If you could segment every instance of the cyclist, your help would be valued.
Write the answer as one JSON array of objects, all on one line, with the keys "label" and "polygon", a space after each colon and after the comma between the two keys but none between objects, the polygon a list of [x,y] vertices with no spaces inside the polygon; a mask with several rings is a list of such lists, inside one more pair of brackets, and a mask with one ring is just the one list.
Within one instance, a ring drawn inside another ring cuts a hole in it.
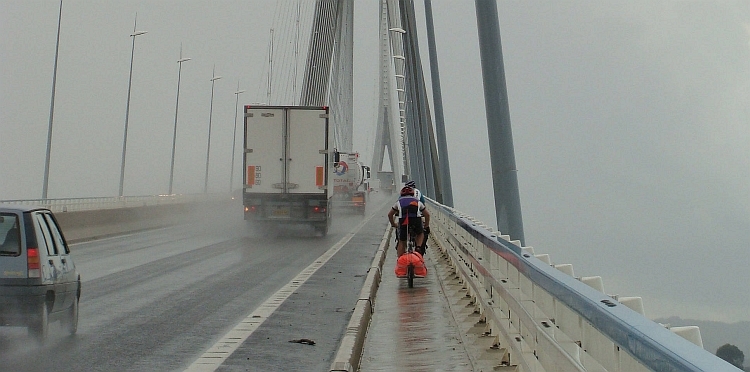
[{"label": "cyclist", "polygon": [[[403,187],[400,192],[401,196],[392,207],[388,214],[388,218],[391,226],[398,229],[398,235],[397,254],[399,257],[405,253],[406,240],[408,239],[407,228],[412,230],[416,235],[416,246],[421,248],[424,237],[424,228],[429,228],[430,219],[430,215],[424,204],[415,198],[413,189],[409,187]],[[394,218],[398,213],[398,225]],[[422,217],[426,218],[423,227]]]},{"label": "cyclist", "polygon": [[404,185],[407,187],[411,187],[414,191],[414,197],[424,204],[425,202],[424,196],[420,190],[416,188],[416,184],[415,181],[411,180]]},{"label": "cyclist", "polygon": [[[416,184],[414,180],[409,180],[404,186],[409,187],[414,190],[414,197],[418,199],[421,203],[426,205],[424,196],[420,190],[416,188]],[[424,227],[424,232],[423,245],[418,245],[417,249],[423,256],[425,252],[427,247],[427,240],[430,233],[429,225]]]}]

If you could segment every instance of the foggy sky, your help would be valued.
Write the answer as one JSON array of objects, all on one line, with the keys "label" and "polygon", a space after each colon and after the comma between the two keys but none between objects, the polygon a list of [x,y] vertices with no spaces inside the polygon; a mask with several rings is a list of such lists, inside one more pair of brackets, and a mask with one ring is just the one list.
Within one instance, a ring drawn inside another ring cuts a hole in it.
[{"label": "foggy sky", "polygon": [[[750,93],[750,5],[745,1],[500,1],[498,6],[526,243],[540,253],[549,253],[554,263],[573,263],[576,276],[602,275],[606,293],[643,297],[647,317],[675,316],[726,321],[750,320],[747,264],[750,260],[750,127],[747,104]],[[177,194],[203,191],[212,67],[223,77],[215,84],[209,191],[228,190],[237,82],[245,90],[239,104],[266,102],[269,32],[283,18],[274,11],[296,1],[64,1],[49,189],[49,198],[117,195],[134,15],[138,12],[138,29],[150,32],[136,38],[125,183],[126,196],[167,193],[180,42],[189,61],[183,64],[174,187]],[[0,199],[33,199],[41,196],[59,1],[0,1],[0,152]],[[432,0],[456,208],[495,226],[495,220],[474,1]],[[355,147],[370,161],[377,110],[377,1],[357,1],[355,9]],[[423,18],[419,20],[423,66],[429,72]],[[238,156],[234,176],[239,183],[241,162]],[[273,69],[291,71],[278,60]],[[283,93],[274,91],[273,100],[283,101]],[[421,18],[423,3],[415,0]]]}]

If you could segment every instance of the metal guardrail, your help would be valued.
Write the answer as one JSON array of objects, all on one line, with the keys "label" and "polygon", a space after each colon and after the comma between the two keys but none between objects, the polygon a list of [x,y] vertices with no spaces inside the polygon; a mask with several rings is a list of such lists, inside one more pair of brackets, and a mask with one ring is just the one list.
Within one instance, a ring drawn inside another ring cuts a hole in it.
[{"label": "metal guardrail", "polygon": [[433,228],[431,236],[449,256],[456,271],[462,278],[477,310],[486,324],[486,334],[495,337],[495,344],[504,351],[501,363],[517,367],[519,371],[610,371],[625,372],[656,371],[705,372],[738,371],[735,367],[702,348],[699,334],[692,342],[659,324],[648,319],[637,311],[641,302],[630,299],[620,301],[597,290],[596,280],[577,279],[563,271],[569,267],[551,265],[547,255],[534,255],[532,247],[521,247],[519,242],[490,229],[471,217],[429,200]]},{"label": "metal guardrail", "polygon": [[7,200],[0,200],[0,205],[5,204],[40,206],[46,207],[56,213],[61,212],[125,208],[174,204],[190,203],[224,199],[230,196],[225,193],[220,194],[184,194],[141,196],[105,197],[73,198],[49,199]]}]

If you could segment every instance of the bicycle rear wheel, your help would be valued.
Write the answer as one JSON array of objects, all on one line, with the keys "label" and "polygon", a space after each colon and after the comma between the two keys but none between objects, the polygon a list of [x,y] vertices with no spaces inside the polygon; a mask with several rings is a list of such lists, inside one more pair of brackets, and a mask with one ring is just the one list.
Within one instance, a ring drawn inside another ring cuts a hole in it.
[{"label": "bicycle rear wheel", "polygon": [[414,266],[413,264],[409,264],[407,268],[407,276],[408,286],[409,288],[413,288],[414,282],[414,276],[415,278],[414,270]]}]

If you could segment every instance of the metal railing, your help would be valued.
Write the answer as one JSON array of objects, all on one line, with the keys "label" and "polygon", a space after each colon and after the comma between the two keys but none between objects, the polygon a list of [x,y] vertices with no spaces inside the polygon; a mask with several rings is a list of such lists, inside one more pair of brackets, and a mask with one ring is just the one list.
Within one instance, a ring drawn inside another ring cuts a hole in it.
[{"label": "metal railing", "polygon": [[125,208],[174,204],[191,203],[224,199],[229,198],[229,194],[222,193],[220,194],[184,194],[141,196],[105,197],[72,198],[50,199],[3,200],[0,200],[0,205],[7,204],[35,206],[40,206],[48,208],[56,213],[61,212]]},{"label": "metal railing", "polygon": [[429,205],[433,223],[432,236],[441,248],[450,258],[453,267],[465,283],[473,304],[486,325],[485,334],[495,337],[495,346],[503,350],[501,364],[516,366],[518,371],[609,371],[624,372],[657,371],[705,372],[738,371],[735,367],[703,349],[697,326],[670,330],[664,326],[648,319],[643,314],[640,298],[618,298],[602,293],[601,277],[573,278],[571,265],[551,265],[548,255],[535,255],[532,247],[521,247],[519,242],[492,230],[473,218],[430,200]]}]

